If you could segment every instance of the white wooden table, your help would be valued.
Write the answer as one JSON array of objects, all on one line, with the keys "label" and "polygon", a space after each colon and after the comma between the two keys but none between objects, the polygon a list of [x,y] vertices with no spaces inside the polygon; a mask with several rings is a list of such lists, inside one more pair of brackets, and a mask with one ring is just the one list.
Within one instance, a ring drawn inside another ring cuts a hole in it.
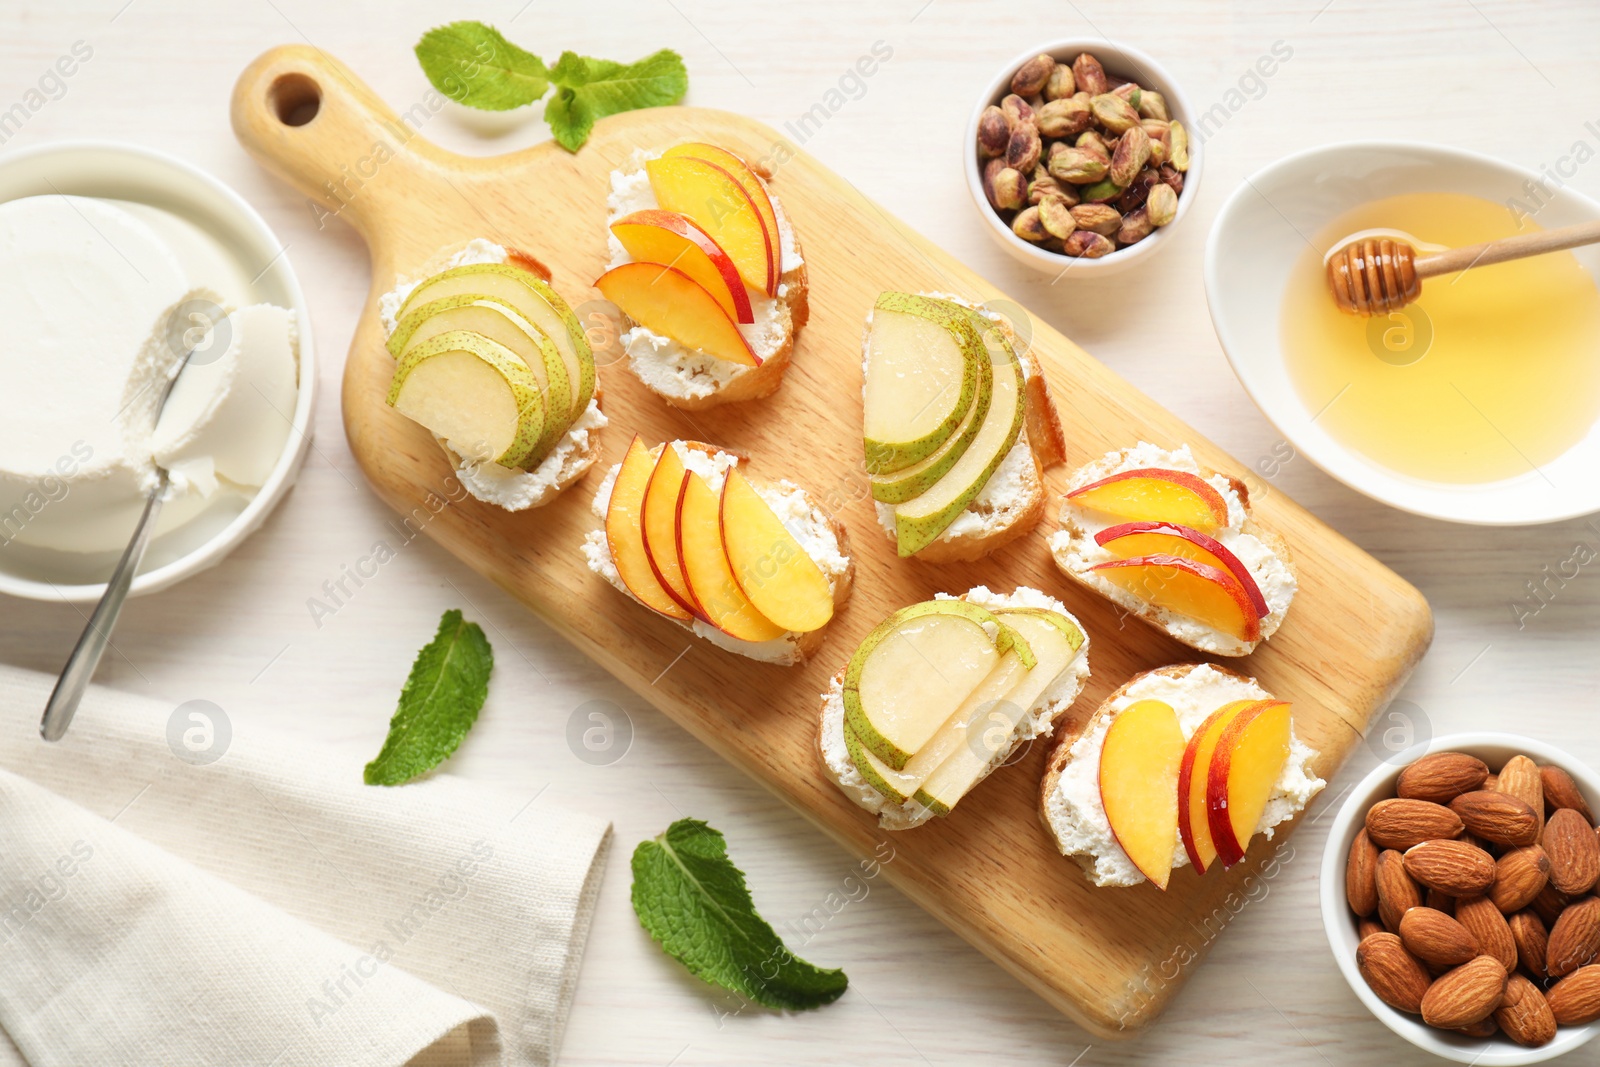
[{"label": "white wooden table", "polygon": [[[130,605],[99,680],[174,702],[210,699],[238,721],[269,722],[348,758],[352,775],[377,750],[411,659],[445,608],[460,607],[485,625],[499,661],[487,710],[448,769],[609,817],[618,834],[562,1057],[570,1064],[1007,1063],[1422,1063],[1426,1059],[1370,1018],[1334,970],[1319,924],[1315,880],[1327,823],[1314,815],[1293,839],[1294,859],[1236,919],[1161,1022],[1135,1043],[1096,1043],[888,887],[849,880],[855,861],[579,655],[495,588],[425,540],[410,544],[318,624],[307,603],[392,531],[344,445],[337,402],[341,363],[368,283],[362,242],[335,221],[320,231],[303,200],[259,170],[232,139],[226,105],[235,74],[266,46],[303,39],[338,56],[402,111],[427,90],[410,48],[425,29],[456,18],[481,17],[550,61],[563,49],[626,61],[670,45],[688,60],[692,104],[733,108],[781,128],[816,105],[878,40],[894,54],[803,145],[868,194],[935,239],[1419,586],[1435,606],[1438,638],[1384,730],[1516,729],[1560,743],[1598,765],[1600,563],[1548,580],[1581,542],[1600,552],[1600,520],[1509,531],[1450,526],[1397,513],[1350,492],[1289,452],[1233,379],[1208,323],[1200,272],[1204,239],[1221,200],[1250,172],[1289,151],[1342,139],[1385,137],[1459,144],[1536,168],[1600,149],[1600,7],[1567,2],[1314,0],[1271,6],[1246,3],[903,0],[760,5],[690,0],[578,3],[261,0],[101,0],[75,4],[9,0],[0,27],[0,112],[19,100],[80,39],[94,55],[4,141],[3,151],[62,138],[115,138],[168,150],[206,168],[242,192],[278,232],[309,296],[325,394],[314,450],[295,490],[261,531],[215,571]],[[1135,43],[1168,65],[1202,109],[1223,102],[1194,216],[1173,248],[1132,276],[1056,286],[1009,263],[982,232],[960,178],[963,126],[974,96],[1001,62],[1035,42],[1068,34],[1105,35]],[[763,910],[803,957],[848,970],[851,992],[828,1010],[788,1017],[749,1008],[697,982],[647,940],[628,907],[628,853],[682,813],[721,827]],[[0,658],[43,670],[57,670],[84,621],[72,606],[8,601],[0,606]],[[424,135],[463,153],[500,153],[547,137],[535,112],[490,119],[450,107],[431,120]],[[580,761],[566,743],[568,720],[591,702],[632,726],[631,748],[608,766]],[[1379,757],[1361,751],[1330,786],[1322,811]],[[1293,53],[1267,80],[1247,73],[1279,41]],[[1600,163],[1586,163],[1569,180],[1600,195]],[[830,915],[829,894],[855,898]]]}]

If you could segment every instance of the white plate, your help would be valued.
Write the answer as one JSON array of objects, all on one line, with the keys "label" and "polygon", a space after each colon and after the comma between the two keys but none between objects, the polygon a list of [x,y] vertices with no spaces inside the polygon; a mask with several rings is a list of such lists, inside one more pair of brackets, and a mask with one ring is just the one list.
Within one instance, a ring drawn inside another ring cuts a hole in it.
[{"label": "white plate", "polygon": [[[1556,521],[1600,511],[1600,423],[1564,455],[1525,475],[1488,483],[1456,484],[1429,481],[1400,474],[1358,454],[1317,425],[1289,375],[1280,349],[1280,316],[1286,282],[1308,239],[1343,212],[1380,198],[1426,191],[1465,193],[1497,203],[1529,196],[1523,186],[1540,175],[1474,152],[1407,142],[1353,142],[1325,146],[1291,155],[1254,174],[1232,194],[1215,221],[1205,253],[1205,284],[1215,331],[1240,382],[1266,416],[1301,454],[1349,487],[1399,509],[1434,518],[1485,525],[1521,525]],[[1538,211],[1539,226],[1553,228],[1600,219],[1600,204],[1563,187]],[[1590,275],[1600,279],[1600,247],[1573,250]]]},{"label": "white plate", "polygon": [[[150,149],[111,142],[68,141],[15,152],[0,159],[0,201],[56,193],[96,197],[148,205],[181,217],[215,240],[227,259],[216,265],[235,292],[255,302],[266,302],[293,309],[297,318],[299,386],[291,434],[265,485],[252,498],[223,498],[187,523],[154,539],[132,587],[132,596],[162,589],[216,564],[262,523],[292,485],[309,447],[317,379],[309,314],[301,288],[278,239],[249,204],[214,177],[177,158]],[[69,553],[11,543],[0,549],[0,592],[38,600],[84,602],[97,601],[120,552]]]},{"label": "white plate", "polygon": [[1576,1050],[1600,1034],[1600,1023],[1559,1027],[1554,1041],[1537,1048],[1523,1048],[1501,1035],[1485,1040],[1429,1027],[1417,1016],[1402,1013],[1381,1001],[1359,972],[1356,962],[1357,922],[1346,901],[1345,870],[1350,847],[1374,802],[1394,796],[1396,779],[1405,765],[1430,752],[1459,751],[1478,757],[1495,770],[1513,755],[1524,754],[1538,763],[1560,766],[1572,776],[1592,809],[1600,800],[1600,776],[1562,751],[1541,741],[1506,733],[1486,732],[1442,736],[1387,760],[1351,790],[1330,829],[1320,873],[1320,902],[1325,933],[1340,971],[1357,996],[1379,1021],[1405,1040],[1441,1058],[1482,1067],[1514,1067],[1543,1062]]}]

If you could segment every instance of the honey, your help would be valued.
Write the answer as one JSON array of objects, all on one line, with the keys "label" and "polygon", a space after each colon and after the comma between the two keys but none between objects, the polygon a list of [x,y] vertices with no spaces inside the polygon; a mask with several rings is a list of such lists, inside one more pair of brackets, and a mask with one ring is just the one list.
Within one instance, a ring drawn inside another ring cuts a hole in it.
[{"label": "honey", "polygon": [[1504,205],[1462,194],[1424,193],[1398,196],[1366,204],[1337,218],[1318,234],[1292,270],[1283,305],[1281,342],[1287,370],[1314,422],[1347,447],[1391,471],[1436,483],[1481,483],[1530,475],[1581,441],[1600,418],[1600,290],[1570,250],[1426,279],[1419,300],[1398,312],[1364,319],[1337,309],[1324,279],[1324,255],[1352,234],[1367,230],[1400,231],[1413,237],[1420,257],[1441,247],[1457,247],[1540,229],[1532,220],[1517,221]]}]

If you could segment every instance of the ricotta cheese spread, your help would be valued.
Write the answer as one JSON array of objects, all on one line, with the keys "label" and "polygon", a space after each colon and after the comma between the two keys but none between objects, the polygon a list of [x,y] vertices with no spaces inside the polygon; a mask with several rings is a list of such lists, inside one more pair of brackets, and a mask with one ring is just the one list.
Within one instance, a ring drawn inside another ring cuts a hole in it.
[{"label": "ricotta cheese spread", "polygon": [[[714,394],[734,379],[755,368],[726,361],[688,347],[671,338],[635,324],[621,335],[620,343],[627,354],[631,371],[648,387],[662,395],[696,400]],[[780,280],[776,299],[747,287],[754,323],[736,325],[758,357],[765,360],[777,354],[790,337],[792,321],[785,301],[795,272],[803,263],[795,236],[778,200],[770,197],[780,233]],[[659,207],[644,165],[658,154],[636,149],[628,164],[611,174],[611,189],[607,201],[608,225],[631,213]],[[609,269],[633,261],[621,243],[608,229]]]},{"label": "ricotta cheese spread", "polygon": [[[836,595],[839,583],[849,571],[850,559],[845,555],[834,528],[825,513],[813,505],[802,488],[786,480],[768,483],[751,480],[751,485],[783,523],[785,527],[822,571]],[[750,642],[734,638],[697,618],[685,624],[694,634],[722,648],[759,661],[789,666],[800,660],[799,633],[789,632],[766,642]],[[609,506],[612,491],[621,463],[608,470],[596,493],[590,509],[603,526],[586,534],[582,549],[588,567],[618,590],[637,601],[621,578],[613,560],[603,525]],[[703,477],[714,492],[720,492],[727,470],[737,465],[740,457],[722,451],[710,453],[685,446],[683,442],[671,442],[687,469]]]},{"label": "ricotta cheese spread", "polygon": [[[265,304],[230,312],[224,294],[245,291],[219,247],[196,226],[151,206],[53,194],[0,203],[0,317],[25,341],[0,363],[0,546],[12,541],[59,551],[95,553],[123,548],[164,465],[173,476],[156,533],[167,532],[194,518],[222,493],[248,496],[262,485],[280,457],[290,433],[298,388],[297,330],[293,312]],[[163,412],[162,396],[193,348]]]},{"label": "ricotta cheese spread", "polygon": [[[1049,545],[1058,564],[1112,601],[1131,611],[1150,611],[1158,625],[1194,648],[1222,655],[1246,655],[1251,646],[1195,620],[1147,603],[1131,592],[1090,570],[1094,565],[1116,558],[1093,539],[1101,529],[1126,521],[1066,502],[1062,510],[1062,527],[1050,536]],[[1280,626],[1298,587],[1293,570],[1262,538],[1246,530],[1247,516],[1244,503],[1230,481],[1219,473],[1207,479],[1228,505],[1228,526],[1208,533],[1239,558],[1255,580],[1270,611],[1261,621],[1262,640],[1271,636]],[[1068,491],[1125,470],[1159,468],[1199,474],[1201,469],[1186,444],[1172,451],[1142,441],[1132,448],[1112,453],[1074,473]]]},{"label": "ricotta cheese spread", "polygon": [[[843,671],[834,677],[823,696],[818,744],[829,775],[856,804],[879,816],[879,825],[886,830],[902,830],[916,827],[934,817],[930,809],[913,799],[897,805],[870,785],[850,757],[844,731],[846,714],[842,697]],[[1068,709],[1082,690],[1090,674],[1088,658],[1089,638],[1084,630],[1084,642],[1076,656],[1048,690],[1019,721],[1010,743],[997,752],[981,777],[1007,762],[1019,743],[1051,734],[1056,717]],[[1011,594],[998,594],[980,585],[959,598],[941,592],[935,599],[962,599],[994,611],[1006,608],[1030,607],[1054,611],[1074,619],[1061,602],[1031,587],[1019,587]]]},{"label": "ricotta cheese spread", "polygon": [[[1157,672],[1146,673],[1127,687],[1111,704],[1108,714],[1097,715],[1084,735],[1074,742],[1054,790],[1044,801],[1045,815],[1062,853],[1075,859],[1097,886],[1130,886],[1146,880],[1117,843],[1104,810],[1098,785],[1100,755],[1111,720],[1120,712],[1140,700],[1160,700],[1174,708],[1186,739],[1217,709],[1235,700],[1265,699],[1271,696],[1254,681],[1206,664],[1175,677]],[[1275,827],[1299,813],[1326,784],[1310,766],[1317,754],[1291,730],[1289,757],[1275,784],[1256,831],[1270,841]],[[1174,867],[1187,866],[1189,859],[1180,839],[1175,845]]]},{"label": "ricotta cheese spread", "polygon": [[[458,480],[472,497],[512,512],[542,506],[584,474],[593,464],[598,455],[590,443],[593,432],[609,424],[594,397],[538,466],[529,470],[510,469],[495,463],[468,460],[452,450],[443,439],[435,438],[451,460]],[[394,333],[400,310],[418,283],[440,272],[462,265],[506,262],[508,249],[487,239],[475,238],[413,279],[404,279],[378,299],[379,315],[387,337]]]}]

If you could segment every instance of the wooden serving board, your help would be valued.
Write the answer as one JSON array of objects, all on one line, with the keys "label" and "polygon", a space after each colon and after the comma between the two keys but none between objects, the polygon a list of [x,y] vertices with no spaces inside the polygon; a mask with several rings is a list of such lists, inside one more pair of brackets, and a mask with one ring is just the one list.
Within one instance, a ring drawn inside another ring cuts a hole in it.
[{"label": "wooden serving board", "polygon": [[[860,345],[865,315],[881,289],[953,292],[981,302],[1003,294],[765,126],[729,113],[687,107],[639,111],[605,119],[576,155],[550,143],[493,159],[460,157],[426,142],[344,67],[313,48],[292,45],[267,52],[240,76],[231,106],[235,133],[264,165],[363,234],[372,255],[372,288],[344,370],[343,413],[350,446],[379,496],[472,567],[495,581],[675,721],[766,785],[853,853],[864,857],[887,839],[894,849],[882,876],[1086,1029],[1108,1037],[1133,1034],[1158,1015],[1243,898],[1246,876],[1271,877],[1274,843],[1257,842],[1245,864],[1201,878],[1187,867],[1175,873],[1171,888],[1096,889],[1052,847],[1037,816],[1037,790],[1047,746],[1041,743],[977,788],[950,817],[908,833],[887,834],[825,778],[815,742],[819,694],[862,637],[892,610],[944,591],[1033,585],[1063,599],[1091,633],[1093,679],[1071,714],[1083,716],[1135,672],[1197,656],[1059,575],[1046,548],[1066,467],[1050,473],[1051,516],[1032,534],[979,563],[938,566],[900,560],[875,521],[860,456]],[[811,314],[782,389],[766,400],[685,415],[651,396],[619,362],[599,368],[608,417],[598,469],[548,507],[515,515],[472,500],[448,503],[451,469],[427,433],[383,405],[393,363],[384,349],[377,297],[443,253],[481,236],[529,252],[552,267],[555,287],[576,307],[599,297],[590,283],[605,270],[607,176],[639,147],[657,149],[685,140],[708,140],[755,160],[781,161],[771,185],[798,232],[809,269]],[[594,488],[637,431],[648,441],[695,437],[747,454],[758,475],[794,478],[836,512],[848,529],[858,572],[854,595],[812,663],[792,668],[764,665],[720,650],[627,599],[587,569],[578,547],[597,522],[589,510]],[[1430,643],[1431,611],[1417,590],[1284,496],[1257,484],[1257,518],[1292,545],[1302,584],[1291,614],[1271,643],[1237,666],[1294,706],[1297,731],[1320,752],[1319,771],[1329,778],[1359,740],[1371,714],[1395,692]],[[1246,478],[1239,464],[1037,318],[1031,334],[1064,419],[1071,467],[1142,439],[1169,446],[1188,442],[1202,463]],[[293,126],[279,116],[301,117],[317,99],[315,118]]]}]

